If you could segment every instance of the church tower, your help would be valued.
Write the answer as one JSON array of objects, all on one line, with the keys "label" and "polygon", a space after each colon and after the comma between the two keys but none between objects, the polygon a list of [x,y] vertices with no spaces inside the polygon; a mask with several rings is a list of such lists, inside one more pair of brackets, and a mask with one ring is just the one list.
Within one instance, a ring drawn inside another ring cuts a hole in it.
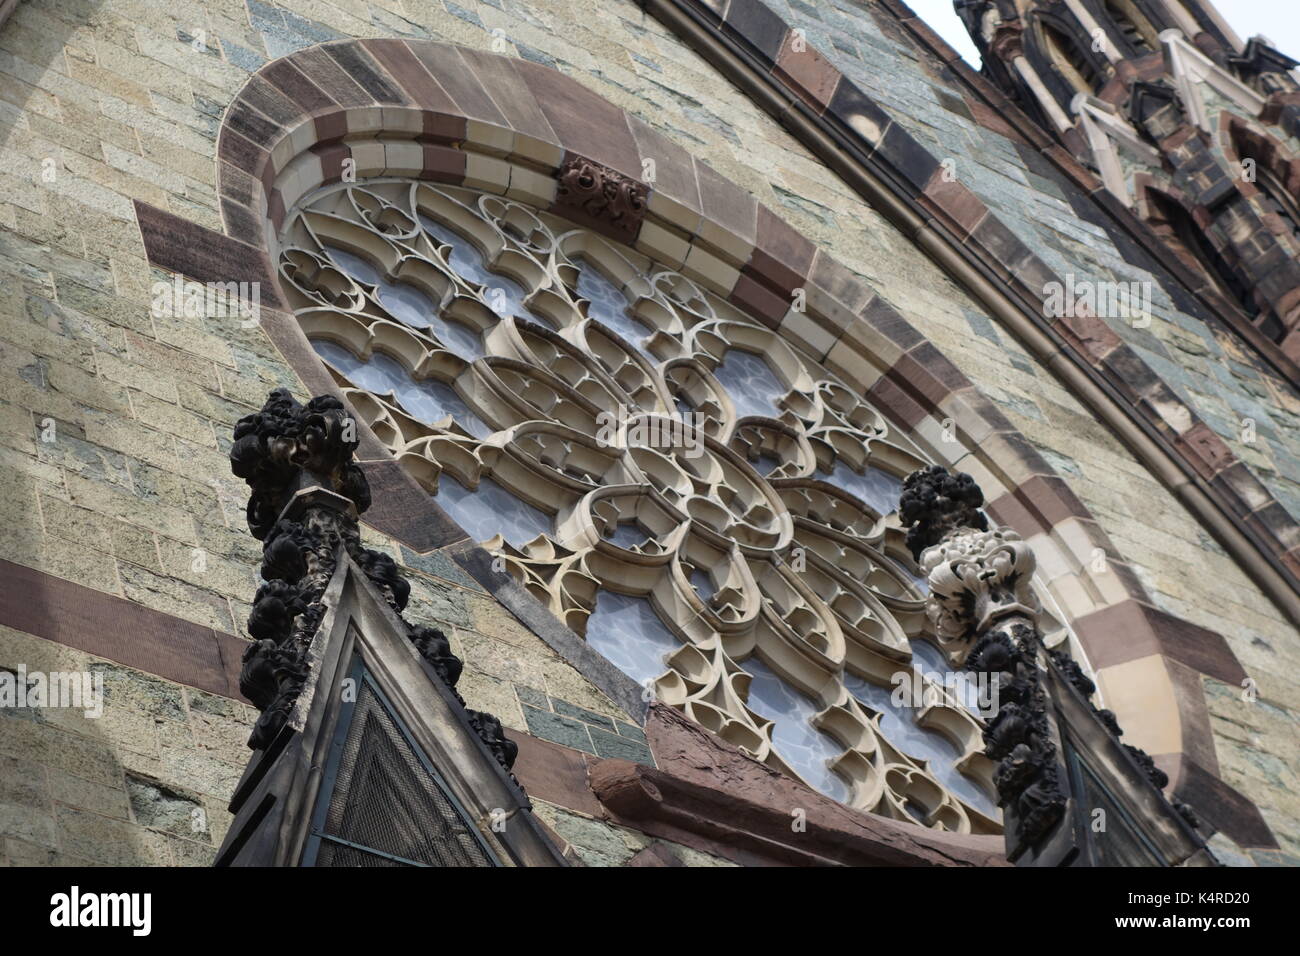
[{"label": "church tower", "polygon": [[1242,41],[1208,0],[956,0],[954,5],[983,56],[983,73],[1100,178],[1114,198],[1141,217],[1204,282],[1198,290],[1266,358],[1294,379],[1294,364],[1300,357],[1300,88],[1293,70],[1298,64],[1259,36]]}]

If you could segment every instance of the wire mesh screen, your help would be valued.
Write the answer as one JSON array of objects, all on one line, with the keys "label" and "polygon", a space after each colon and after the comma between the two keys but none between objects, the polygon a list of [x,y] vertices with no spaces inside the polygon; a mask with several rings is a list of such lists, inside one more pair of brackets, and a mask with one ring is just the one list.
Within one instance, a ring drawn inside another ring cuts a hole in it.
[{"label": "wire mesh screen", "polygon": [[358,695],[337,765],[337,775],[323,823],[315,865],[340,867],[403,866],[495,866],[473,827],[422,760],[367,678],[358,681]]}]

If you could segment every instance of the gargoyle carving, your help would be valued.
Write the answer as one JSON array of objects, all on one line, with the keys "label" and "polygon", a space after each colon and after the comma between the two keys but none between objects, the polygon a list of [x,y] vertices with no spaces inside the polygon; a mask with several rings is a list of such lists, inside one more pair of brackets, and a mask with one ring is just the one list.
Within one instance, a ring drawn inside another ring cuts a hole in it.
[{"label": "gargoyle carving", "polygon": [[[908,526],[907,543],[928,576],[927,612],[939,637],[973,644],[964,661],[967,669],[986,678],[996,688],[997,712],[988,718],[984,736],[987,757],[997,762],[993,781],[1008,817],[1009,835],[1021,846],[1034,843],[1052,828],[1065,811],[1067,800],[1061,777],[1062,769],[1049,717],[1049,700],[1041,679],[1042,667],[1053,666],[1086,702],[1101,725],[1117,739],[1123,734],[1112,712],[1095,708],[1090,699],[1096,688],[1077,663],[1061,652],[1045,649],[1037,624],[1038,604],[1030,588],[1036,562],[1030,547],[1008,528],[991,528],[980,510],[984,495],[971,478],[933,465],[906,477],[900,501],[900,518]],[[1123,747],[1158,790],[1169,781],[1147,753],[1126,743]],[[1189,810],[1178,806],[1185,819],[1193,820]]]},{"label": "gargoyle carving", "polygon": [[[255,597],[247,628],[253,641],[244,653],[240,691],[262,711],[248,743],[254,749],[265,749],[285,725],[308,674],[307,651],[325,614],[324,595],[343,551],[355,562],[399,617],[407,605],[411,589],[390,555],[361,547],[358,518],[370,505],[370,491],[363,471],[351,460],[357,444],[355,421],[340,401],[332,396],[316,397],[303,406],[285,389],[273,391],[260,411],[237,422],[231,454],[232,471],[247,482],[251,490],[247,513],[250,531],[263,542],[262,584]],[[454,688],[463,668],[440,629],[405,622],[409,639],[463,707],[464,701]],[[518,751],[494,716],[467,709],[470,722],[506,770],[511,767]]]}]

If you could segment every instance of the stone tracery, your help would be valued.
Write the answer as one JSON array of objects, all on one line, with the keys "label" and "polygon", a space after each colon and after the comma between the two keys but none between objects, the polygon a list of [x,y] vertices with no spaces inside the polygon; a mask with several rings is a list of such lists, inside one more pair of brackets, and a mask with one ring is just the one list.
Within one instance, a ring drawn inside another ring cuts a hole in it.
[{"label": "stone tracery", "polygon": [[302,204],[285,227],[278,266],[300,322],[358,412],[405,466],[538,600],[658,697],[757,757],[858,808],[961,832],[992,832],[999,827],[978,715],[944,692],[911,712],[894,712],[888,704],[893,674],[910,671],[914,645],[932,662],[952,649],[927,626],[918,575],[892,512],[900,477],[925,464],[921,452],[825,369],[697,282],[565,221],[500,197],[396,179],[327,187]]}]

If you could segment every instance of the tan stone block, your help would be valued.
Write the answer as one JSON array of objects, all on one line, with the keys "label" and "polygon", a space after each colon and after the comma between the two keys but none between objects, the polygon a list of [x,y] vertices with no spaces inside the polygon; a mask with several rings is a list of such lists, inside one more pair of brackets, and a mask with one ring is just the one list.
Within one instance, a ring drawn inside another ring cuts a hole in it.
[{"label": "tan stone block", "polygon": [[417,177],[422,173],[424,166],[424,155],[422,145],[412,142],[388,142],[384,145],[385,159],[384,175],[393,176]]},{"label": "tan stone block", "polygon": [[1124,741],[1145,750],[1150,754],[1182,753],[1183,745],[1176,694],[1165,665],[1163,656],[1156,654],[1100,669],[1095,676],[1104,706],[1113,711],[1125,732]]},{"label": "tan stone block", "polygon": [[527,726],[511,683],[496,678],[472,668],[466,668],[456,686],[470,708],[491,713],[499,719],[504,726],[527,733]]},{"label": "tan stone block", "polygon": [[59,809],[57,818],[59,842],[63,851],[107,864],[121,866],[147,866],[168,865],[171,861],[164,836],[135,825],[89,812],[64,807]]},{"label": "tan stone block", "polygon": [[692,244],[681,271],[687,277],[701,284],[725,298],[734,287],[740,275],[739,271],[698,244]]},{"label": "tan stone block", "polygon": [[869,390],[884,374],[886,369],[876,365],[876,357],[842,336],[828,351],[824,360],[829,369],[861,392]]},{"label": "tan stone block", "polygon": [[690,251],[691,247],[687,239],[674,230],[668,229],[647,219],[642,224],[635,247],[638,251],[671,268],[680,269]]},{"label": "tan stone block", "polygon": [[522,166],[510,164],[510,184],[506,196],[542,209],[548,208],[555,199],[557,187],[556,181],[550,176]]},{"label": "tan stone block", "polygon": [[0,716],[0,753],[25,759],[45,766],[81,776],[92,781],[111,786],[120,780],[120,765],[110,746],[100,741],[91,740],[3,712]]},{"label": "tan stone block", "polygon": [[200,445],[215,447],[217,443],[211,422],[170,403],[163,402],[136,391],[132,396],[131,403],[137,419],[144,424]]},{"label": "tan stone block", "polygon": [[563,150],[556,144],[516,131],[511,156],[520,158],[548,169],[558,168],[563,158]]},{"label": "tan stone block", "polygon": [[474,632],[456,628],[455,634],[459,647],[459,653],[466,665],[496,679],[536,687],[543,686],[545,670],[550,661],[548,655],[491,638]]},{"label": "tan stone block", "polygon": [[41,496],[40,503],[43,525],[48,534],[78,542],[86,547],[107,553],[112,552],[112,539],[107,521],[89,510],[70,505],[50,496]]},{"label": "tan stone block", "polygon": [[464,185],[468,188],[472,188],[500,194],[507,192],[511,165],[500,159],[471,152],[466,154],[466,168]]},{"label": "tan stone block", "polygon": [[122,820],[129,820],[129,804],[124,785],[111,786],[94,782],[66,772],[51,770],[48,774],[51,799],[57,804]]},{"label": "tan stone block", "polygon": [[116,384],[138,390],[165,402],[174,403],[178,401],[178,397],[175,383],[159,376],[157,369],[149,368],[124,361],[112,355],[103,354],[98,356],[99,374],[105,379]]}]

